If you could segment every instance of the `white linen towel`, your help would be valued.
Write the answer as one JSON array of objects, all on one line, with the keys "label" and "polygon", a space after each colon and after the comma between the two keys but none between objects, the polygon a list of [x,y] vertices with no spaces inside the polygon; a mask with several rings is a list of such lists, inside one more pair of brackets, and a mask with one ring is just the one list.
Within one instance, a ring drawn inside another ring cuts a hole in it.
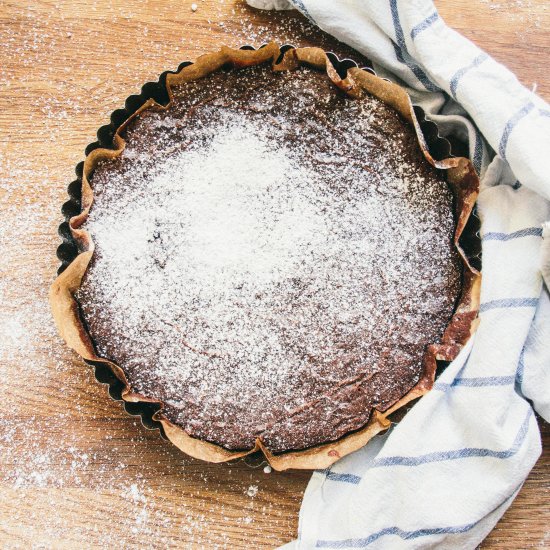
[{"label": "white linen towel", "polygon": [[540,435],[533,409],[550,422],[550,180],[550,108],[544,101],[521,85],[513,74],[459,34],[446,26],[430,0],[248,0],[250,6],[281,9],[294,6],[321,28],[373,60],[377,73],[405,86],[412,97],[438,125],[443,136],[452,133],[469,142],[470,157],[482,178],[478,207],[481,223],[483,274],[479,330],[438,380],[433,391],[422,398],[395,428],[326,470],[313,473],[301,507],[298,539],[284,548],[323,548],[474,548],[484,539],[514,499],[541,452]]}]

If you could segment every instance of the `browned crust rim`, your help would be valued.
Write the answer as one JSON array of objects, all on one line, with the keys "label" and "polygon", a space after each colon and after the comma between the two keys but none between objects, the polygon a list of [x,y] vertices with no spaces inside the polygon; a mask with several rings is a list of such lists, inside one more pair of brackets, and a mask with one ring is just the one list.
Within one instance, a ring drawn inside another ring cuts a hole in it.
[{"label": "browned crust rim", "polygon": [[[403,405],[429,391],[433,386],[437,360],[452,361],[477,327],[481,274],[472,267],[459,244],[459,240],[472,211],[478,192],[478,177],[470,161],[465,158],[451,158],[435,161],[430,154],[408,94],[399,86],[356,67],[349,68],[345,78],[341,78],[325,52],[319,48],[289,48],[282,57],[278,44],[271,43],[258,50],[238,50],[222,47],[220,51],[206,54],[174,74],[170,73],[166,75],[166,87],[170,102],[164,107],[151,98],[118,127],[113,138],[113,149],[98,148],[90,152],[85,158],[82,180],[81,212],[68,221],[71,233],[81,252],[56,279],[50,288],[50,302],[55,322],[61,336],[83,359],[106,365],[124,385],[122,396],[125,402],[159,404],[162,408],[154,414],[154,419],[162,424],[165,434],[176,446],[189,455],[210,462],[223,462],[261,451],[275,470],[326,468],[340,458],[362,447],[371,437],[390,426],[388,416]],[[433,166],[446,171],[447,179],[454,194],[457,223],[454,241],[463,263],[463,288],[456,310],[442,337],[441,343],[428,345],[423,361],[423,373],[418,383],[404,396],[385,411],[373,410],[368,423],[362,428],[335,441],[303,450],[273,455],[258,438],[253,449],[239,452],[230,451],[218,445],[194,438],[164,417],[161,403],[132,391],[123,371],[118,365],[96,355],[93,343],[80,316],[79,305],[74,297],[93,254],[94,244],[89,234],[80,228],[86,220],[93,201],[93,191],[88,180],[100,160],[114,158],[121,154],[125,146],[121,133],[128,123],[145,110],[166,110],[173,100],[172,87],[190,81],[199,79],[228,64],[236,68],[248,67],[271,62],[273,71],[288,71],[305,64],[325,71],[333,83],[350,96],[358,97],[367,92],[377,97],[398,111],[404,119],[414,125],[421,148],[426,158]]]}]

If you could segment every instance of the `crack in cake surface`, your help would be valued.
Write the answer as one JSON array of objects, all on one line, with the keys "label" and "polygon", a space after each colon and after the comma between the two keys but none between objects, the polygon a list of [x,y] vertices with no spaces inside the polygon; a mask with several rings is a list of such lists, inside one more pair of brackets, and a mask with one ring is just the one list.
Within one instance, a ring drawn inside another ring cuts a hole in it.
[{"label": "crack in cake surface", "polygon": [[423,158],[413,131],[391,109],[372,97],[354,101],[341,95],[322,74],[308,70],[284,75],[257,68],[209,76],[207,86],[190,83],[177,89],[174,103],[166,112],[145,112],[128,127],[125,150],[119,158],[100,164],[92,179],[95,201],[86,225],[97,247],[78,297],[86,323],[100,354],[122,366],[134,391],[165,402],[165,416],[191,435],[234,449],[251,448],[259,435],[273,452],[305,448],[339,437],[366,424],[373,407],[384,410],[413,387],[420,377],[425,346],[438,340],[450,318],[460,286],[460,270],[453,244],[452,196],[443,179]]}]

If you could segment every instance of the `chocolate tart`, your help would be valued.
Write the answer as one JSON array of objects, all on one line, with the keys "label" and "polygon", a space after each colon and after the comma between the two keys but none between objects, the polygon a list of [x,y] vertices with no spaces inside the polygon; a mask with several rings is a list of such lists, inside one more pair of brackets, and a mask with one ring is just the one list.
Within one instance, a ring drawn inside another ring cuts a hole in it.
[{"label": "chocolate tart", "polygon": [[257,50],[223,48],[160,78],[148,99],[114,117],[111,133],[88,151],[78,183],[80,204],[63,229],[73,254],[50,289],[51,306],[60,335],[89,363],[115,376],[125,403],[147,408],[168,439],[187,454],[213,463],[261,452],[275,469],[325,467],[362,446],[374,435],[389,426],[388,415],[431,389],[438,361],[452,361],[476,328],[480,277],[463,250],[478,189],[478,178],[468,159],[430,153],[422,127],[433,144],[443,142],[401,87],[316,48],[279,47],[272,43]]}]

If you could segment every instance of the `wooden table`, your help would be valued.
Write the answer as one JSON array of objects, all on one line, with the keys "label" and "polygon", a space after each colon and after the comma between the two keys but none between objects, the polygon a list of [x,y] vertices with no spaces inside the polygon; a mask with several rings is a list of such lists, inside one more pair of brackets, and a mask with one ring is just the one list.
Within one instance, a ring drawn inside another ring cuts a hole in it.
[{"label": "wooden table", "polygon": [[[188,1],[28,0],[3,0],[0,15],[0,299],[0,546],[9,547],[92,548],[114,546],[130,547],[239,548],[272,548],[295,537],[300,501],[310,474],[304,472],[270,473],[244,463],[211,465],[187,458],[122,411],[121,405],[108,399],[104,387],[95,382],[91,371],[56,337],[45,298],[56,268],[57,227],[67,184],[73,179],[73,166],[83,158],[84,145],[94,140],[94,132],[128,95],[163,71],[224,43],[234,46],[260,43],[272,39],[297,45],[317,44],[349,56],[349,50],[315,29],[296,13],[261,13],[234,1],[198,0],[196,13]],[[545,0],[439,0],[438,7],[447,21],[513,69],[528,87],[537,82],[540,95],[550,99],[550,79],[548,75],[550,11]],[[510,510],[485,542],[484,548],[550,548],[549,453],[545,451]],[[547,448],[550,436],[548,425],[541,425]]]}]

